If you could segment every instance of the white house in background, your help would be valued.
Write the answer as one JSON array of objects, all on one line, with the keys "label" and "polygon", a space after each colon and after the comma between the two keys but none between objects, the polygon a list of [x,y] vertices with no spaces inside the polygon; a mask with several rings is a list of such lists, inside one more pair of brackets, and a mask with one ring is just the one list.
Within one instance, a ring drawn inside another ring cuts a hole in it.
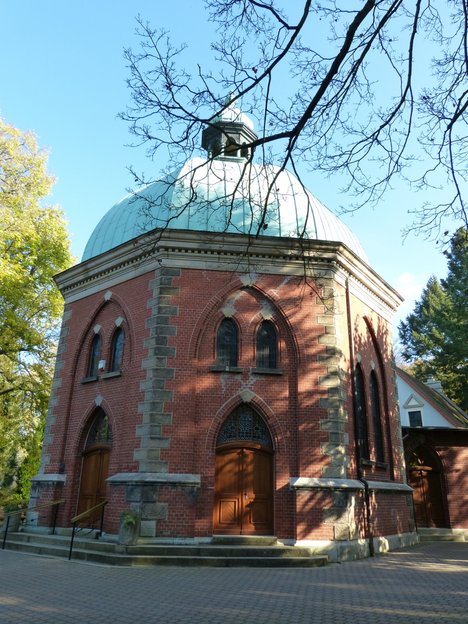
[{"label": "white house in background", "polygon": [[401,369],[397,368],[396,375],[401,423],[401,427],[439,427],[450,428],[467,426],[466,414],[455,404],[443,394],[440,382],[432,378],[425,383],[418,380]]},{"label": "white house in background", "polygon": [[413,489],[414,514],[418,530],[435,529],[457,534],[457,539],[468,539],[468,415],[443,394],[440,383],[434,380],[423,383],[400,369],[396,369],[396,374],[407,477],[407,482]]}]

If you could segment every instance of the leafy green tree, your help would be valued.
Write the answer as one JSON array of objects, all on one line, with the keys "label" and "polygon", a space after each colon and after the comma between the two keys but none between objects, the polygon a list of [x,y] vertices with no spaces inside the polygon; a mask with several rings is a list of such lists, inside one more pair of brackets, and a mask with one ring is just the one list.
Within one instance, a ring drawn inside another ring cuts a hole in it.
[{"label": "leafy green tree", "polygon": [[434,277],[430,278],[413,312],[399,325],[399,333],[403,348],[402,357],[408,362],[412,363],[412,372],[420,379],[424,381],[432,374],[441,382],[445,394],[466,411],[468,411],[468,249],[468,231],[461,227],[453,236],[450,249],[446,254],[448,261],[448,277],[440,281]]},{"label": "leafy green tree", "polygon": [[4,497],[14,492],[23,498],[27,496],[30,477],[35,468],[31,463],[32,458],[38,459],[38,450],[52,377],[58,327],[63,303],[52,277],[72,264],[64,215],[59,208],[42,204],[53,186],[53,179],[46,171],[47,154],[39,149],[32,133],[24,133],[0,120],[0,492]]}]

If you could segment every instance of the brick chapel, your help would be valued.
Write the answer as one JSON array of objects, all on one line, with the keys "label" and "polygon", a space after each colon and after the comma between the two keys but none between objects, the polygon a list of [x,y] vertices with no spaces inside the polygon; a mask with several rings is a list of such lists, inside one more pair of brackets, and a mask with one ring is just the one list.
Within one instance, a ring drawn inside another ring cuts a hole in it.
[{"label": "brick chapel", "polygon": [[[120,512],[130,509],[138,513],[140,540],[171,543],[210,542],[215,535],[269,535],[286,544],[307,545],[336,559],[361,557],[416,541],[411,493],[406,481],[393,366],[390,321],[401,298],[369,265],[361,245],[346,226],[306,190],[296,177],[281,167],[256,165],[249,146],[256,137],[251,120],[231,104],[203,133],[202,144],[208,156],[190,159],[183,167],[117,203],[101,220],[90,237],[81,262],[56,277],[65,305],[40,469],[33,481],[31,505],[64,498],[56,524],[65,529],[73,516],[107,499],[103,530],[107,537],[118,534]],[[47,531],[51,521],[37,518],[37,531]]]}]

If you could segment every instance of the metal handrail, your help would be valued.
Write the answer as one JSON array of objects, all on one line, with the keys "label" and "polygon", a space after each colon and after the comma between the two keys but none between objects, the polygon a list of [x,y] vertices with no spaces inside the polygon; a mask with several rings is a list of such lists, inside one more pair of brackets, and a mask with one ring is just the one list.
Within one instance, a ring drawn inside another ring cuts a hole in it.
[{"label": "metal handrail", "polygon": [[8,532],[10,520],[11,517],[25,513],[53,507],[55,506],[53,522],[52,530],[52,534],[55,533],[57,513],[58,513],[58,505],[65,502],[66,499],[62,499],[53,501],[32,507],[28,508],[29,507],[19,508],[18,510],[5,512],[6,522],[2,544],[2,549],[6,548],[5,547]]},{"label": "metal handrail", "polygon": [[109,503],[106,499],[104,501],[81,513],[72,518],[71,521],[73,526],[68,559],[70,560],[72,553],[76,529],[76,525],[83,520],[93,515],[97,510],[101,509],[101,514],[100,527],[98,536],[102,535],[103,527],[105,506]]},{"label": "metal handrail", "polygon": [[95,511],[102,507],[103,507],[108,504],[108,500],[105,500],[89,509],[74,517],[71,520],[72,523],[76,523],[94,514]]}]

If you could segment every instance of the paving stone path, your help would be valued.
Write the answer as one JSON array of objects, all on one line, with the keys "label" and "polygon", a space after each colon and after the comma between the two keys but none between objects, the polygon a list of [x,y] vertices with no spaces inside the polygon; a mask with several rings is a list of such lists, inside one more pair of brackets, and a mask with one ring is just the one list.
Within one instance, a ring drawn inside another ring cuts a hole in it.
[{"label": "paving stone path", "polygon": [[41,557],[8,551],[0,551],[0,624],[150,624],[154,623],[175,624],[355,624],[468,624],[468,543],[435,543],[395,552],[370,559],[309,569],[237,568],[181,568],[169,567],[119,568]]}]

